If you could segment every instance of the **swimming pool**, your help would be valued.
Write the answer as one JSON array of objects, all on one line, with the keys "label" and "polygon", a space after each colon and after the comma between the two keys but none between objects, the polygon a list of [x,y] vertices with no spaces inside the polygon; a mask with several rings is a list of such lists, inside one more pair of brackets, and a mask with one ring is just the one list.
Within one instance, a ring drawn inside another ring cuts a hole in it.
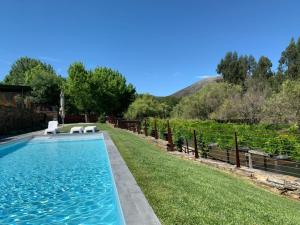
[{"label": "swimming pool", "polygon": [[30,140],[26,140],[0,147],[0,224],[100,224],[121,225],[125,224],[116,189],[104,140],[102,135],[83,135],[56,137],[37,137]]}]

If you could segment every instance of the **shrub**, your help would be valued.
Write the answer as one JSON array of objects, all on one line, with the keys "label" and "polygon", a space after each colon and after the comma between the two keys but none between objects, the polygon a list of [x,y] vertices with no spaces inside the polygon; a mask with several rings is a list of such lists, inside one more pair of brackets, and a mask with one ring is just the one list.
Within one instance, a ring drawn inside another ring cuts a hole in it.
[{"label": "shrub", "polygon": [[98,123],[105,123],[106,122],[106,118],[105,114],[100,114],[98,118]]}]

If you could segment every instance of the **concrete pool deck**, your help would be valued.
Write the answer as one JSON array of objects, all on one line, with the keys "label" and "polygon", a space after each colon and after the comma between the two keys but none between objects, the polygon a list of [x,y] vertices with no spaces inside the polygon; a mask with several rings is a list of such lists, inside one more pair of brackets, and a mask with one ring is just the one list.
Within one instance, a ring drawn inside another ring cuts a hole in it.
[{"label": "concrete pool deck", "polygon": [[114,177],[119,197],[125,220],[127,225],[159,225],[161,224],[137,183],[134,178],[113,142],[107,133],[103,131],[105,141],[107,148]]}]

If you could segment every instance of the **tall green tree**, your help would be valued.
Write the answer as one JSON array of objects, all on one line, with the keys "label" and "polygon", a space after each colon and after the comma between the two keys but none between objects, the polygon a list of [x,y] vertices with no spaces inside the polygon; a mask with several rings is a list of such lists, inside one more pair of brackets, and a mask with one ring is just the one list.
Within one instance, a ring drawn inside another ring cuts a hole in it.
[{"label": "tall green tree", "polygon": [[259,60],[256,67],[255,68],[253,72],[253,78],[261,80],[267,80],[272,77],[274,76],[274,74],[272,70],[272,63],[270,59],[264,56],[261,56]]},{"label": "tall green tree", "polygon": [[135,99],[135,88],[131,84],[127,84],[125,77],[120,73],[109,68],[99,67],[93,70],[87,71],[82,63],[74,63],[69,67],[66,85],[66,92],[68,101],[71,101],[71,106],[75,106],[79,112],[86,113],[94,112],[100,114],[120,116],[126,111],[129,105]]},{"label": "tall green tree", "polygon": [[251,76],[256,66],[256,62],[253,56],[238,56],[237,52],[228,52],[225,56],[220,62],[217,67],[217,73],[222,75],[223,79],[227,82],[232,84],[243,85],[247,77]]},{"label": "tall green tree", "polygon": [[71,101],[71,105],[75,105],[79,112],[81,112],[87,114],[93,110],[93,100],[91,90],[90,79],[91,81],[91,73],[86,70],[84,65],[83,64],[79,62],[74,62],[76,63],[71,64],[68,70],[68,76],[66,81],[65,90],[67,97],[68,100]]},{"label": "tall green tree", "polygon": [[63,81],[63,79],[52,72],[48,70],[45,70],[44,66],[38,65],[37,66],[31,69],[25,73],[25,84],[31,86],[32,88],[31,96],[33,101],[33,103],[38,104],[55,106],[59,106],[60,92]]},{"label": "tall green tree", "polygon": [[135,88],[131,84],[127,84],[125,77],[117,71],[104,67],[97,67],[95,70],[91,71],[91,78],[90,82],[91,88],[91,93],[93,97],[94,103],[94,107],[98,113],[104,113],[109,115],[113,115],[120,116],[126,111],[130,103],[134,100],[135,96]]},{"label": "tall green tree", "polygon": [[291,79],[295,80],[300,78],[300,37],[299,39],[297,43],[296,43],[294,39],[292,38],[289,44],[286,49],[282,52],[281,57],[279,61],[279,67],[278,69],[283,72],[285,78]]},{"label": "tall green tree", "polygon": [[39,60],[27,57],[21,57],[13,64],[9,72],[4,79],[4,83],[6,84],[19,85],[23,85],[25,84],[25,80],[26,72],[30,71],[32,69],[37,66],[40,66],[45,71],[55,74],[55,72],[51,65],[44,63]]}]

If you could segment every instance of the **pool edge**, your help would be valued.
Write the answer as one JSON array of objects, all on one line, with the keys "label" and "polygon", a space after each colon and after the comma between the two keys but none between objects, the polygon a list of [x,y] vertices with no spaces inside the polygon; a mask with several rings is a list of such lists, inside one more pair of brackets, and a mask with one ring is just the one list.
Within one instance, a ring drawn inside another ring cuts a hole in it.
[{"label": "pool edge", "polygon": [[103,132],[105,144],[106,145],[112,170],[122,210],[126,225],[162,225],[144,195],[134,178],[122,157],[121,156],[117,148],[111,139],[107,132]]}]

